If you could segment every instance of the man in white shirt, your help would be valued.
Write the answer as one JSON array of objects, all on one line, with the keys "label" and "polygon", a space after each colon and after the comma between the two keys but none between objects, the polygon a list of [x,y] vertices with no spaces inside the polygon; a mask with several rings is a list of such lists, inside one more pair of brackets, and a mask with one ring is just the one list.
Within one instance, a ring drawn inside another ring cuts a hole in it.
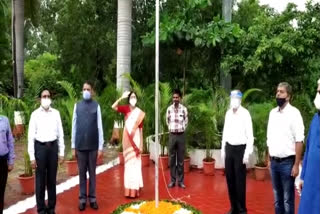
[{"label": "man in white shirt", "polygon": [[267,135],[267,142],[271,164],[271,173],[275,203],[275,214],[294,214],[294,198],[295,200],[294,184],[295,178],[299,172],[299,165],[301,158],[302,148],[302,144],[304,140],[304,126],[302,117],[299,110],[291,105],[289,102],[292,94],[292,88],[286,81],[278,84],[276,95],[277,107],[271,110],[269,117]]},{"label": "man in white shirt", "polygon": [[228,214],[247,214],[246,201],[246,164],[248,163],[249,157],[253,150],[253,140],[254,142],[253,133],[252,122],[250,114],[248,110],[241,106],[242,93],[238,90],[233,90],[230,95],[230,108],[226,113],[223,133],[221,154],[222,160],[225,160],[225,170],[231,208]]},{"label": "man in white shirt", "polygon": [[[36,195],[37,209],[38,213],[43,214],[47,213],[51,214],[55,214],[56,196],[56,180],[58,161],[59,160],[60,165],[64,159],[64,151],[65,147],[64,142],[64,135],[59,111],[50,107],[51,103],[50,94],[49,90],[43,90],[40,95],[41,101],[41,106],[32,113],[29,123],[28,138],[28,151],[32,166],[36,171]],[[46,186],[48,193],[48,206],[45,205],[45,192]]]}]

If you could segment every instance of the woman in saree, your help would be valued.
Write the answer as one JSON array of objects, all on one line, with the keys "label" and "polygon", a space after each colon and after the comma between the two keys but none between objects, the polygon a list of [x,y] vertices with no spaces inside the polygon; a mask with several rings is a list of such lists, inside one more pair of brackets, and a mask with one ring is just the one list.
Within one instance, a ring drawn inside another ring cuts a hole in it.
[{"label": "woman in saree", "polygon": [[[123,131],[123,137],[122,141],[124,160],[125,160],[124,171],[124,195],[127,197],[134,198],[139,196],[139,192],[143,185],[142,172],[141,157],[141,153],[143,146],[143,134],[142,129],[143,125],[143,121],[145,114],[140,108],[136,107],[137,99],[137,95],[132,91],[130,92],[124,92],[122,96],[112,105],[112,108],[120,113],[124,114],[125,119],[125,123]],[[127,98],[130,105],[118,105],[120,101]]]}]

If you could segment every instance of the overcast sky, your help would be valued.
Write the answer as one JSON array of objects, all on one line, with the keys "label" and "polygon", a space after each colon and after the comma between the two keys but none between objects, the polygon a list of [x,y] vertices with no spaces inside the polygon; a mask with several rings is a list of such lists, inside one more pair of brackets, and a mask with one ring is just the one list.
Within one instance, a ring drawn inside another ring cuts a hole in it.
[{"label": "overcast sky", "polygon": [[[305,10],[305,2],[306,4],[307,0],[260,0],[260,4],[262,5],[266,5],[267,4],[271,7],[275,9],[279,12],[282,12],[286,7],[289,2],[294,3],[297,5],[299,10]],[[313,0],[313,2],[320,2],[320,0]],[[239,1],[241,0],[237,0]]]}]

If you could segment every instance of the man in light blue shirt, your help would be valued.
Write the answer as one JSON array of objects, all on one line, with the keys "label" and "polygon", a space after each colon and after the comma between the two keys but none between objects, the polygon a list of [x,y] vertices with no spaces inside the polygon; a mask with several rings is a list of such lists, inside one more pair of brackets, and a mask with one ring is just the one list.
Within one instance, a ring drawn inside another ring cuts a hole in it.
[{"label": "man in light blue shirt", "polygon": [[[90,203],[90,207],[96,210],[99,208],[96,199],[96,159],[101,157],[103,153],[102,151],[103,147],[103,131],[100,106],[96,101],[92,100],[92,84],[86,81],[83,86],[83,100],[77,103],[74,108],[72,127],[72,149],[73,157],[76,157],[78,162],[80,186],[79,201],[79,210],[81,211],[85,210],[87,201],[88,199]],[[87,179],[86,174],[88,170],[89,174],[89,194],[87,194]]]},{"label": "man in light blue shirt", "polygon": [[0,214],[2,214],[4,205],[4,197],[5,189],[7,181],[8,173],[9,172],[13,169],[14,160],[15,156],[14,151],[14,139],[12,135],[9,121],[7,117],[3,116],[0,115]]}]

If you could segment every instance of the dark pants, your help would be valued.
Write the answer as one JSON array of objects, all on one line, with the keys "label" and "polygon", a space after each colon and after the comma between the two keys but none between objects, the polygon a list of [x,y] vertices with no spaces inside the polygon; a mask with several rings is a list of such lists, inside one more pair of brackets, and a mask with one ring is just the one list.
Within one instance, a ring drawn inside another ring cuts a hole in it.
[{"label": "dark pants", "polygon": [[[46,209],[49,212],[54,212],[56,203],[56,181],[58,161],[58,149],[57,140],[50,143],[42,143],[38,141],[35,141],[35,157],[37,166],[36,169],[36,195],[37,209],[38,213],[45,213]],[[45,203],[45,191],[46,187],[48,194],[48,204],[47,209]]]},{"label": "dark pants", "polygon": [[183,183],[184,181],[184,164],[185,144],[185,133],[175,134],[170,133],[169,138],[169,143],[168,148],[169,148],[170,168],[171,182],[172,182],[176,183],[177,178],[179,183]]},{"label": "dark pants", "polygon": [[[88,198],[90,203],[92,202],[96,202],[96,168],[97,154],[97,150],[93,150],[95,151],[77,151],[77,157],[79,173],[80,185],[80,190],[79,199],[80,203],[86,203]],[[87,193],[87,178],[86,174],[88,170],[89,174],[89,196]]]},{"label": "dark pants", "polygon": [[8,165],[7,163],[8,159],[8,155],[3,155],[5,156],[0,156],[0,214],[4,213],[3,212],[4,204],[4,196],[5,190],[8,174]]},{"label": "dark pants", "polygon": [[246,166],[243,162],[243,158],[246,146],[247,145],[240,145],[234,146],[227,143],[225,148],[226,152],[225,163],[225,170],[228,189],[230,203],[231,205],[232,214],[247,213],[246,204]]},{"label": "dark pants", "polygon": [[291,176],[291,171],[293,167],[295,160],[294,156],[291,158],[280,161],[271,159],[271,175],[273,187],[274,196],[275,200],[274,205],[275,203],[275,214],[294,214],[294,209],[295,205],[294,203],[295,195],[294,184],[295,178]]}]

